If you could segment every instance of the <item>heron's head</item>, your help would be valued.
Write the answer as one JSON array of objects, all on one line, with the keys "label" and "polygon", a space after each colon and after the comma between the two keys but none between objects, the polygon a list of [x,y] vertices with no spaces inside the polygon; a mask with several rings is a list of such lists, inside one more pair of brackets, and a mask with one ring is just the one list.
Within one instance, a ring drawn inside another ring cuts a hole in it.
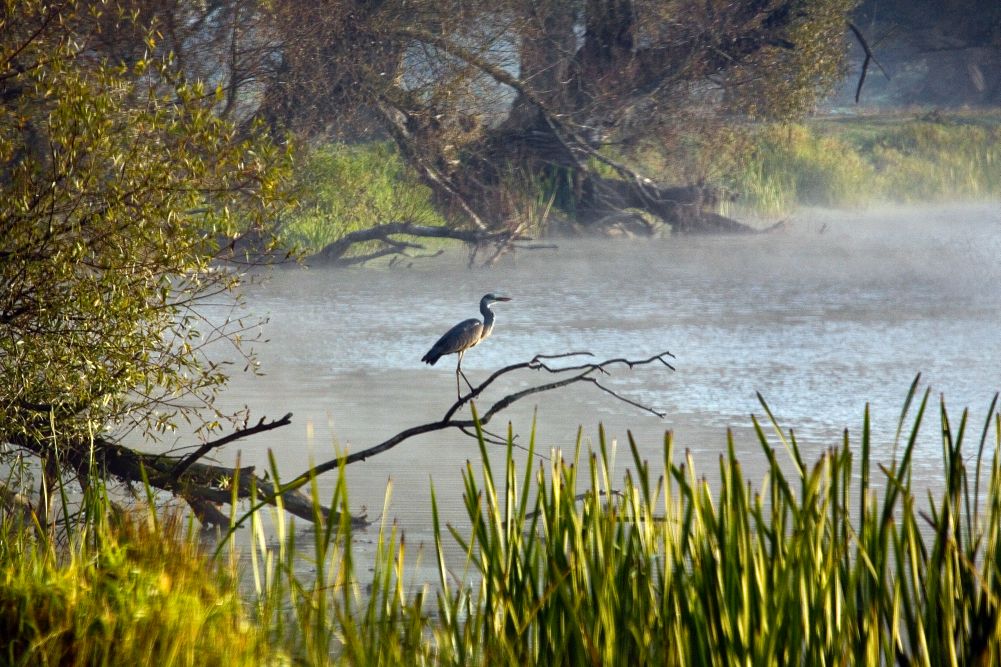
[{"label": "heron's head", "polygon": [[510,297],[498,295],[493,293],[488,293],[482,298],[481,302],[484,304],[488,304],[496,302],[506,302],[511,300]]}]

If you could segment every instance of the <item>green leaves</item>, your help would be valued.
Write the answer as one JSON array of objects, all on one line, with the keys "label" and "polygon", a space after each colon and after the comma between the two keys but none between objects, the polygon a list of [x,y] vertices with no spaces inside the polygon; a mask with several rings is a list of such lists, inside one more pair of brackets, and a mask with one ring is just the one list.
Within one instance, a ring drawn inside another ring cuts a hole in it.
[{"label": "green leaves", "polygon": [[206,336],[191,336],[191,325],[204,319],[200,306],[208,297],[236,300],[237,275],[215,268],[220,238],[231,238],[248,229],[264,230],[280,208],[285,154],[260,135],[239,140],[232,126],[213,115],[214,99],[198,84],[189,84],[175,74],[169,61],[144,60],[134,67],[92,59],[85,48],[92,24],[71,5],[52,10],[30,0],[6,28],[0,66],[10,92],[0,107],[0,310],[0,431],[5,440],[22,443],[44,441],[54,414],[59,432],[68,439],[107,427],[138,427],[149,433],[168,428],[177,414],[206,408],[213,419],[212,399],[226,377],[207,361],[203,350],[215,340],[232,339],[244,327],[234,321],[205,323]]}]

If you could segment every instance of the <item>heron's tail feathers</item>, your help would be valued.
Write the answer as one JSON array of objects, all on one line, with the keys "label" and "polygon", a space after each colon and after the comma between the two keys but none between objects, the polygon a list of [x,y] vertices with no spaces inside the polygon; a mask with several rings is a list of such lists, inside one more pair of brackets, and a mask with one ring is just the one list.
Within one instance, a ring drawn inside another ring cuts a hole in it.
[{"label": "heron's tail feathers", "polygon": [[442,355],[433,349],[422,357],[421,361],[433,366],[439,360]]}]

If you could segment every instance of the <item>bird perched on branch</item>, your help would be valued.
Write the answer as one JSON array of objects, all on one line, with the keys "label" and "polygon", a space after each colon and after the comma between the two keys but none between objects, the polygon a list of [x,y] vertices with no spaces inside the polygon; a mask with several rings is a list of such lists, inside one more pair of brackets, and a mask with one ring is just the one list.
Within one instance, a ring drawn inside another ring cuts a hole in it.
[{"label": "bird perched on branch", "polygon": [[496,316],[490,308],[491,303],[511,301],[510,297],[496,295],[490,292],[481,298],[480,305],[480,311],[484,318],[482,322],[475,318],[465,320],[456,325],[443,335],[420,360],[433,366],[444,355],[458,353],[458,358],[456,372],[457,394],[461,398],[459,379],[460,374],[472,391],[472,385],[461,370],[461,362],[465,351],[477,345],[491,334]]}]

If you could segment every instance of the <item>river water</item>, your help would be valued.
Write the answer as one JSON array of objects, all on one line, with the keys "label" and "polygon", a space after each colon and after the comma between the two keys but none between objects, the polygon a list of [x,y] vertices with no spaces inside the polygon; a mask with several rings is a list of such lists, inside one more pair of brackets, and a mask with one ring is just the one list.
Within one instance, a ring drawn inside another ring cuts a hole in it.
[{"label": "river water", "polygon": [[[371,447],[407,427],[439,419],[455,397],[454,355],[429,368],[419,359],[448,326],[477,314],[478,298],[492,290],[514,299],[497,307],[495,335],[467,354],[462,367],[473,382],[502,366],[543,354],[585,349],[596,356],[642,358],[669,349],[677,371],[653,367],[616,371],[603,382],[624,396],[667,413],[663,420],[582,384],[520,402],[491,425],[502,432],[508,419],[524,443],[537,414],[537,440],[543,454],[553,447],[572,449],[580,425],[586,441],[596,442],[599,423],[618,444],[617,477],[630,461],[624,442],[631,429],[648,459],[660,461],[664,431],[673,430],[678,448],[691,450],[698,468],[712,478],[731,427],[748,478],[760,480],[764,460],[752,433],[750,415],[764,415],[755,394],[760,391],[784,427],[793,428],[809,459],[840,441],[845,428],[857,443],[866,402],[872,406],[875,457],[890,460],[898,414],[915,374],[922,373],[921,388],[944,395],[956,421],[968,405],[977,437],[993,394],[1001,387],[1001,205],[975,204],[862,212],[803,211],[781,231],[757,236],[560,241],[558,250],[519,251],[491,269],[467,268],[463,253],[416,261],[408,268],[278,270],[268,283],[249,288],[249,308],[270,318],[259,354],[264,376],[237,376],[223,399],[229,406],[248,406],[255,417],[294,413],[292,426],[238,443],[242,464],[266,465],[266,451],[273,450],[283,475],[290,476],[341,451]],[[477,444],[457,431],[422,436],[348,469],[351,506],[375,519],[382,515],[387,481],[393,486],[386,517],[399,523],[410,543],[431,541],[430,486],[433,481],[445,520],[462,524],[461,473],[466,460],[478,461]],[[916,456],[915,476],[934,489],[943,469],[936,420],[928,420]],[[545,378],[524,370],[481,398],[480,405]],[[331,489],[335,475],[327,475],[320,492]],[[236,457],[235,448],[219,458]]]}]

